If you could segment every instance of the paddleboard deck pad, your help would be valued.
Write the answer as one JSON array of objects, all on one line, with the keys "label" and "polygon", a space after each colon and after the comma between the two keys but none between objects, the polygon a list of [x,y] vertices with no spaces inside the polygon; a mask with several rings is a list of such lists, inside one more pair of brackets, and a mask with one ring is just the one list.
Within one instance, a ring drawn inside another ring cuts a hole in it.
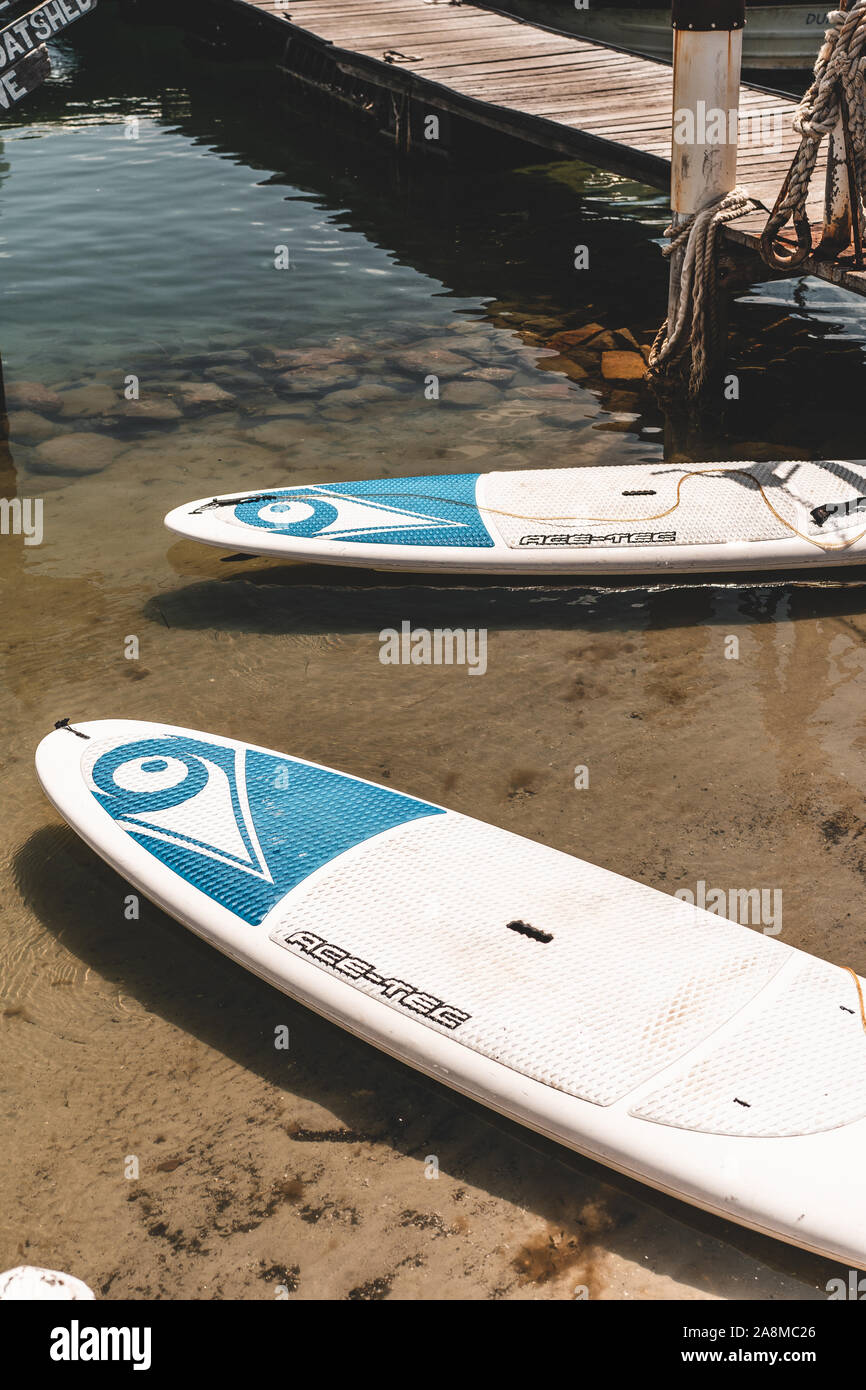
[{"label": "paddleboard deck pad", "polygon": [[450,475],[288,487],[201,499],[169,511],[164,523],[177,534],[218,547],[298,561],[361,566],[385,570],[499,573],[541,572],[598,575],[742,571],[856,563],[866,561],[866,463],[826,460],[680,465],[666,463]]},{"label": "paddleboard deck pad", "polygon": [[211,734],[138,721],[102,720],[56,729],[41,742],[35,760],[43,788],[64,819],[108,863],[162,908],[239,963],[348,1031],[491,1108],[654,1187],[758,1230],[861,1267],[866,1266],[866,1032],[855,977],[848,971],[621,876],[413,796],[270,750]]}]

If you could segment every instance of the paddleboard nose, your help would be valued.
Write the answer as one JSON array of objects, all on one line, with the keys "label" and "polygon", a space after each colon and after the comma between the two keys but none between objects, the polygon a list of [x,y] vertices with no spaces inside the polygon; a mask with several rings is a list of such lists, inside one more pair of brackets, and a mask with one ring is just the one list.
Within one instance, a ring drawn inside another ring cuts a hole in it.
[{"label": "paddleboard nose", "polygon": [[201,503],[194,502],[183,504],[170,510],[164,517],[164,525],[171,531],[186,538],[199,539],[202,527],[200,522],[195,515],[196,509]]}]

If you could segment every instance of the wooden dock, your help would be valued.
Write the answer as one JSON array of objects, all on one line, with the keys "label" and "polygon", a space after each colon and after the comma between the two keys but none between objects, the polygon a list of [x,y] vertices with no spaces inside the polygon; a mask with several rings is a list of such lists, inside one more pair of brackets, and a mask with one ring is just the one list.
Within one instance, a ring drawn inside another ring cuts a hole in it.
[{"label": "wooden dock", "polygon": [[[233,12],[251,12],[273,32],[277,62],[306,81],[300,55],[317,49],[322,63],[335,65],[341,75],[437,112],[450,114],[563,154],[579,158],[667,191],[670,186],[672,71],[671,65],[543,28],[460,0],[239,0],[221,0]],[[800,140],[792,127],[795,99],[749,84],[741,85],[740,121],[751,134],[739,150],[738,181],[770,211]],[[797,272],[813,274],[866,296],[866,273],[812,257]],[[725,236],[755,251],[766,217],[758,212],[727,226]],[[823,182],[818,171],[808,213],[818,234],[822,220]]]}]

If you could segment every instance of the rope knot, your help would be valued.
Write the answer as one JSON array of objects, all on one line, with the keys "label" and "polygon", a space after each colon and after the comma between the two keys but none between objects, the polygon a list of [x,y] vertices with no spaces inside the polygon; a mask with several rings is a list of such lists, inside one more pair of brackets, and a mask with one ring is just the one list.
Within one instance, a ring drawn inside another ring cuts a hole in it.
[{"label": "rope knot", "polygon": [[718,305],[716,251],[717,239],[723,225],[761,206],[740,186],[728,193],[717,197],[677,226],[668,228],[669,243],[662,254],[670,256],[685,243],[677,304],[673,325],[668,318],[660,329],[649,355],[649,368],[652,375],[660,376],[691,345],[690,395],[697,395],[706,380],[710,362],[720,342],[722,330]]}]

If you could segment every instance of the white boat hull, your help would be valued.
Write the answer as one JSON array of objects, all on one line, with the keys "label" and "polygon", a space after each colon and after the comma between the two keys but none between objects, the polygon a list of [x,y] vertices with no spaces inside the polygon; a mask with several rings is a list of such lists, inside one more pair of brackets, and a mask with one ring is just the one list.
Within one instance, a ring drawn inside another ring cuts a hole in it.
[{"label": "white boat hull", "polygon": [[[598,8],[591,3],[587,9],[576,9],[571,0],[497,0],[494,7],[542,25],[638,52],[647,56],[670,61],[672,54],[672,37],[670,7],[650,8],[610,7]],[[744,36],[743,66],[754,69],[812,70],[827,26],[828,7],[811,4],[791,4],[776,6],[748,6]]]}]

